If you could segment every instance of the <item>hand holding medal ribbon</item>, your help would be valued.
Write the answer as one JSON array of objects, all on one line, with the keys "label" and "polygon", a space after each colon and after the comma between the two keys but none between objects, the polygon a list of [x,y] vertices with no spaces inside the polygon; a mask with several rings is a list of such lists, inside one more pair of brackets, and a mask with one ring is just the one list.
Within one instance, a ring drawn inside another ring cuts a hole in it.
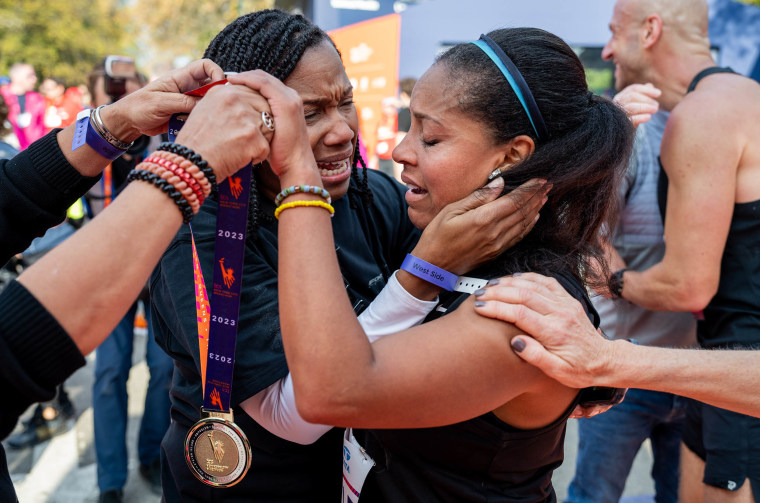
[{"label": "hand holding medal ribbon", "polygon": [[[244,254],[252,163],[260,162],[270,154],[268,141],[273,136],[274,122],[265,99],[243,86],[226,86],[226,78],[186,93],[199,98],[211,93],[218,99],[238,101],[242,94],[258,113],[243,114],[243,124],[233,130],[226,129],[224,134],[251,134],[256,156],[242,151],[238,156],[226,150],[218,152],[233,166],[246,166],[219,183],[217,222],[212,293],[209,301],[194,241],[193,246],[193,263],[198,323],[200,356],[204,398],[200,421],[188,432],[185,444],[185,458],[192,472],[203,483],[217,487],[229,487],[239,482],[248,471],[251,461],[251,449],[247,437],[235,423],[230,403]],[[207,117],[214,117],[212,105],[204,114],[204,99],[196,106],[201,111],[189,117],[174,115],[169,125],[170,141],[175,134],[182,141],[181,129],[185,121],[193,121],[197,117],[204,121],[210,135],[219,128]],[[259,127],[252,127],[257,121]]]},{"label": "hand holding medal ribbon", "polygon": [[[182,127],[192,123],[196,140],[202,137],[204,156],[219,169],[218,163],[226,163],[221,169],[246,166],[219,182],[217,221],[214,248],[213,277],[211,297],[207,295],[199,260],[193,243],[193,256],[200,356],[204,398],[200,420],[189,430],[185,443],[185,458],[194,475],[205,484],[217,487],[229,487],[241,481],[250,467],[251,449],[245,434],[235,425],[230,403],[241,289],[252,165],[267,159],[283,183],[289,177],[321,187],[321,181],[310,145],[303,114],[303,105],[298,94],[273,77],[260,70],[228,75],[228,79],[208,84],[186,94],[202,98],[190,116],[174,115],[169,124],[170,141],[175,134],[178,144],[184,144]],[[227,123],[223,131],[218,125],[220,103],[245,103],[250,109],[233,117],[238,123],[234,128]],[[212,139],[221,135],[249,135],[248,150],[233,152],[216,144]],[[287,134],[275,135],[275,115],[279,125]],[[270,141],[277,142],[276,148],[270,150]]]}]

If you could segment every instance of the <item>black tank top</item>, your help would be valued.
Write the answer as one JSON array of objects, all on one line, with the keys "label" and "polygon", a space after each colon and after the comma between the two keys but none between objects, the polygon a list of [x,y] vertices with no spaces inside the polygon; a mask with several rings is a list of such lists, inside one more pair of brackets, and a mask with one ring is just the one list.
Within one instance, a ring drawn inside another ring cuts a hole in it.
[{"label": "black tank top", "polygon": [[[697,327],[697,337],[701,346],[712,348],[760,347],[760,200],[752,202],[735,204],[725,249],[721,261],[720,277],[718,291],[704,310],[704,319],[699,321]],[[699,81],[706,76],[715,73],[736,73],[729,68],[712,67],[704,70],[695,76],[686,93],[693,91]],[[667,191],[667,178],[661,169],[661,182],[658,188],[661,210],[664,220]]]},{"label": "black tank top", "polygon": [[697,324],[697,335],[699,343],[704,347],[721,347],[728,348],[745,347],[760,348],[760,200],[752,202],[735,204],[730,228],[721,262],[720,279],[717,293],[704,310],[704,319]]},{"label": "black tank top", "polygon": [[[357,438],[378,464],[371,470],[361,493],[361,503],[444,503],[478,502],[499,503],[555,503],[556,498],[551,482],[552,473],[562,463],[566,420],[577,403],[577,397],[556,421],[544,427],[531,430],[520,430],[505,423],[492,413],[446,427],[397,430],[371,430],[357,432]],[[567,291],[583,304],[591,320],[598,326],[598,316],[581,285],[568,275],[556,275],[557,279]],[[434,311],[431,317],[435,318],[453,310],[467,298],[468,294],[454,293],[441,296],[440,310]]]},{"label": "black tank top", "polygon": [[[668,180],[660,158],[658,155],[658,162],[660,167],[660,171],[658,183],[658,202],[662,220],[664,224],[665,218],[665,213],[667,201]],[[737,73],[729,67],[716,67],[707,68],[701,71],[693,78],[688,87],[686,94],[692,92],[700,81],[707,76],[717,73]]]}]

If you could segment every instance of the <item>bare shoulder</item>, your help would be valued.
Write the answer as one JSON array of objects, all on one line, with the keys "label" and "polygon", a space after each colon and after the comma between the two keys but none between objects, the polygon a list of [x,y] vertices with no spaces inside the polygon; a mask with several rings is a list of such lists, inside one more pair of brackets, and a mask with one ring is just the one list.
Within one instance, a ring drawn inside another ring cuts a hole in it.
[{"label": "bare shoulder", "polygon": [[746,131],[746,127],[755,128],[760,127],[758,116],[760,112],[760,83],[743,76],[734,74],[715,74],[703,79],[693,92],[687,94],[679,104],[673,110],[670,117],[673,123],[682,127],[689,127],[706,131],[726,131],[726,127],[733,131]]},{"label": "bare shoulder", "polygon": [[706,78],[672,110],[663,138],[661,155],[665,169],[670,173],[675,166],[689,167],[690,176],[699,171],[700,167],[711,170],[719,167],[723,175],[741,168],[748,147],[760,133],[760,84],[743,76],[731,74],[715,74]]},{"label": "bare shoulder", "polygon": [[[734,74],[716,74],[704,80],[683,102],[689,107],[683,111],[695,114],[702,113],[705,121],[703,141],[708,142],[714,149],[713,164],[720,163],[735,174],[735,201],[741,203],[760,199],[760,121],[760,83],[746,77]],[[692,130],[691,135],[698,136],[701,132]]]},{"label": "bare shoulder", "polygon": [[513,325],[477,315],[471,305],[475,298],[470,298],[452,314],[459,313],[458,323],[471,328],[473,334],[488,353],[500,353],[506,350],[501,356],[501,385],[510,388],[520,387],[521,391],[499,406],[493,409],[493,413],[503,421],[512,426],[523,429],[531,429],[543,427],[557,420],[568,408],[579,391],[566,386],[531,367],[514,354],[508,343],[516,334],[523,333]]}]

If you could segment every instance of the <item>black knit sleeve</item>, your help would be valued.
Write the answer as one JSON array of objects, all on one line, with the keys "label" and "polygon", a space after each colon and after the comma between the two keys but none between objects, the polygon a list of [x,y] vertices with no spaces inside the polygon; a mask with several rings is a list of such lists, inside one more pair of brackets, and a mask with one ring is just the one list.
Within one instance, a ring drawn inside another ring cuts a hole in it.
[{"label": "black knit sleeve", "polygon": [[0,409],[0,439],[5,438],[14,427],[19,417],[30,404],[48,400],[54,397],[57,385],[86,363],[84,358],[73,341],[58,322],[37,300],[34,296],[19,283],[13,281],[0,294],[0,386],[3,403]]},{"label": "black knit sleeve", "polygon": [[43,235],[47,229],[60,223],[64,220],[67,209],[97,181],[100,177],[84,177],[68,163],[58,144],[57,137],[58,130],[54,130],[28,147],[10,160],[0,160],[0,265],[5,264],[12,255],[26,249],[34,238]]}]

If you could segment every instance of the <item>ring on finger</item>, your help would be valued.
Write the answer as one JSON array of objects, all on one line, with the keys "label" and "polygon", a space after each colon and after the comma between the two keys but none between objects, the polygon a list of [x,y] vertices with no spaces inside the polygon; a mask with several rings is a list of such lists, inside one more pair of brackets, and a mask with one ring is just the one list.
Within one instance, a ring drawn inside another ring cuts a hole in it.
[{"label": "ring on finger", "polygon": [[263,125],[270,131],[275,131],[275,128],[274,119],[270,113],[266,111],[262,111],[261,113],[261,117]]}]

